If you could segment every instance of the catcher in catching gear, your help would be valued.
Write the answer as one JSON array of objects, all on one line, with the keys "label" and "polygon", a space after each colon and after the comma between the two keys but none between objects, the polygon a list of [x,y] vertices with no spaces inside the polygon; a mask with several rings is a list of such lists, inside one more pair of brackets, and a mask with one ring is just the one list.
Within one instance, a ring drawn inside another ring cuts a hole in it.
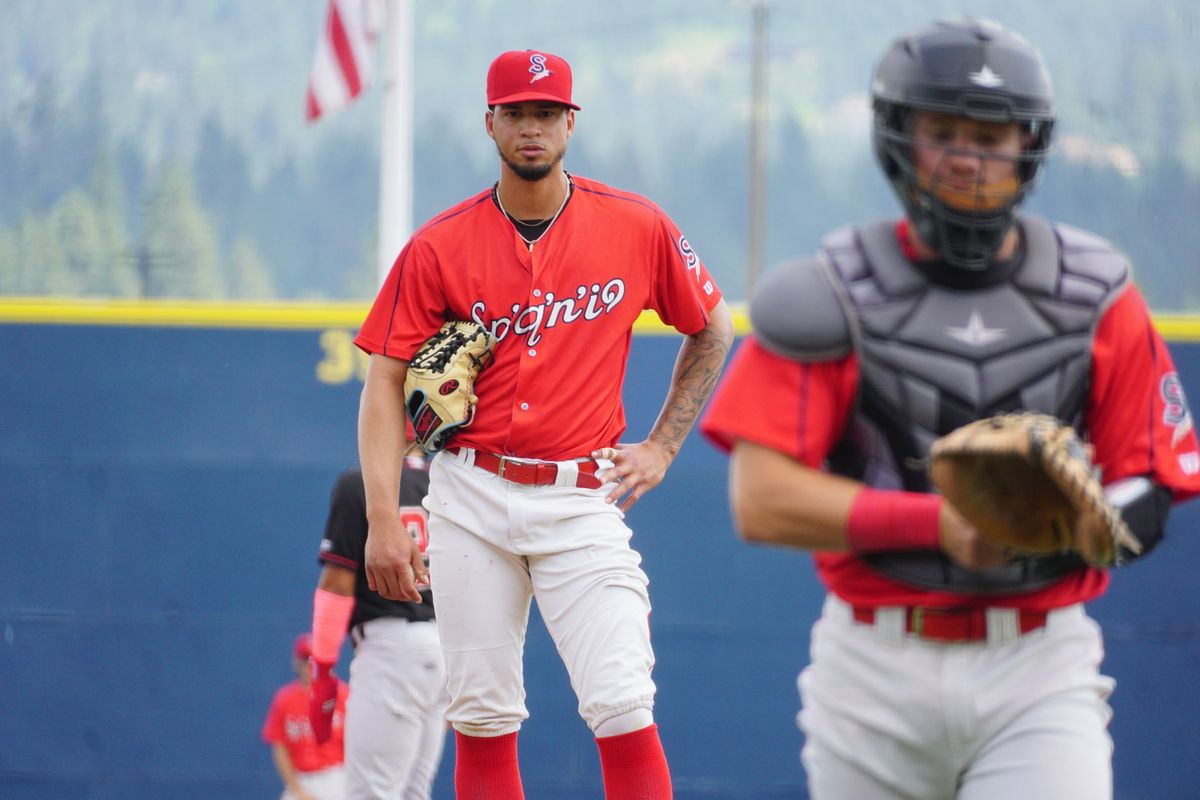
[{"label": "catcher in catching gear", "polygon": [[1104,642],[1084,606],[1107,589],[1111,565],[1147,555],[1162,537],[1170,505],[1200,493],[1200,455],[1178,374],[1119,250],[1091,233],[1017,212],[1047,154],[1055,124],[1051,84],[1040,55],[1023,38],[988,20],[939,22],[895,39],[871,75],[875,154],[906,214],[838,229],[825,238],[819,256],[783,264],[759,281],[749,306],[754,333],[738,351],[702,422],[702,430],[730,453],[731,503],[737,528],[746,540],[811,550],[828,597],[812,636],[812,659],[800,673],[802,756],[813,800],[1111,799],[1110,678],[1100,673]]},{"label": "catcher in catching gear", "polygon": [[933,484],[984,537],[1013,553],[1026,555],[1079,552],[1090,565],[1109,566],[1141,553],[1143,548],[1108,498],[1093,471],[1090,456],[1073,429],[1048,415],[1030,413],[1013,413],[972,422],[935,441],[930,450],[930,477]]},{"label": "catcher in catching gear", "polygon": [[441,450],[457,429],[469,425],[473,418],[477,398],[473,390],[476,376],[491,359],[494,338],[487,329],[475,322],[448,321],[417,351],[409,365],[405,382],[406,410],[418,443],[427,454]]}]

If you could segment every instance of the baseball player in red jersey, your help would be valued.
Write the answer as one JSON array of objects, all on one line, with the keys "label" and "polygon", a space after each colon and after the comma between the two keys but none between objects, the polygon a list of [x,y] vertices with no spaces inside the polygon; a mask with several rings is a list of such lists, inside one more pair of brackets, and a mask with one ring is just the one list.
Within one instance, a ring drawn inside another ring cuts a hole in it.
[{"label": "baseball player in red jersey", "polygon": [[[408,358],[448,319],[474,320],[489,328],[497,341],[492,362],[478,375],[475,418],[432,460],[429,496],[430,569],[451,698],[446,717],[456,730],[456,786],[458,798],[522,798],[515,739],[526,712],[521,657],[531,598],[535,598],[578,694],[578,711],[596,735],[607,798],[670,798],[671,784],[653,713],[647,582],[623,512],[660,482],[712,390],[732,339],[731,316],[705,267],[671,220],[649,200],[564,171],[562,159],[575,122],[570,66],[562,58],[542,51],[510,51],[497,57],[488,71],[485,126],[500,156],[500,178],[494,186],[439,215],[419,229],[399,256],[355,342],[371,355],[359,415],[359,445],[370,525],[366,567],[371,586],[386,596],[412,599],[425,570],[396,514],[400,456],[405,446],[404,389]],[[617,444],[625,428],[621,391],[634,323],[645,308],[685,335],[662,412],[644,442]]]},{"label": "baseball player in red jersey", "polygon": [[[339,475],[334,485],[319,558],[323,566],[314,599],[311,720],[318,742],[330,734],[333,692],[337,681],[332,671],[348,631],[355,650],[348,670],[351,690],[346,706],[345,737],[345,800],[429,800],[445,741],[445,674],[430,590],[422,589],[420,603],[385,599],[369,589],[365,568],[367,525],[363,480],[359,469],[349,469]],[[404,461],[399,508],[401,521],[421,550],[427,548],[427,514],[421,505],[429,484],[426,460],[412,455]]]},{"label": "baseball player in red jersey", "polygon": [[273,761],[285,788],[280,800],[340,800],[344,797],[343,736],[348,686],[334,677],[331,692],[332,702],[328,735],[318,742],[309,720],[310,686],[309,665],[312,648],[312,636],[306,633],[298,636],[293,646],[292,660],[297,679],[280,688],[273,697],[261,734],[264,741],[271,746]]},{"label": "baseball player in red jersey", "polygon": [[[1039,54],[1022,38],[987,20],[966,20],[935,24],[897,39],[877,64],[872,83],[875,152],[907,212],[902,222],[880,220],[829,234],[818,257],[784,265],[766,276],[750,302],[755,334],[742,345],[701,424],[705,434],[730,453],[731,502],[737,530],[749,541],[811,550],[828,599],[812,634],[811,662],[800,673],[802,757],[814,799],[1102,800],[1112,795],[1108,697],[1114,681],[1098,672],[1104,651],[1100,632],[1081,605],[1105,591],[1110,573],[1086,565],[1077,553],[1015,559],[984,540],[928,484],[924,461],[933,439],[973,420],[1016,409],[1047,413],[1074,424],[1090,443],[1109,496],[1149,553],[1162,536],[1170,505],[1200,492],[1200,459],[1189,410],[1168,350],[1154,328],[1125,258],[1093,234],[1016,213],[1039,171],[1054,126],[1050,84]],[[1098,542],[1084,540],[1080,551],[1099,553]]]}]

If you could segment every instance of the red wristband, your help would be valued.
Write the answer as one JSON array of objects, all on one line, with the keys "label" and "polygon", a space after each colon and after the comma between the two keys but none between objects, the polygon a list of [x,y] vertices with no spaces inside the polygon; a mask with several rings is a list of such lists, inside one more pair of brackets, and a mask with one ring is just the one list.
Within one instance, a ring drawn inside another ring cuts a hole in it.
[{"label": "red wristband", "polygon": [[851,550],[857,553],[867,553],[891,550],[940,549],[939,514],[943,499],[940,495],[923,493],[864,488],[856,496],[851,506],[846,525],[847,541]]}]

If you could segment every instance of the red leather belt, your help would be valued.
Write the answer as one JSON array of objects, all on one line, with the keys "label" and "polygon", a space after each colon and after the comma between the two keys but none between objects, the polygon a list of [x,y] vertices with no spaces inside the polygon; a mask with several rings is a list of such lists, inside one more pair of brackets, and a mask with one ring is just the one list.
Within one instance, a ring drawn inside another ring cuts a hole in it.
[{"label": "red leather belt", "polygon": [[[905,630],[922,638],[939,641],[954,642],[983,641],[988,639],[988,622],[985,608],[942,608],[917,606],[904,608]],[[1017,625],[1020,635],[1045,626],[1048,616],[1046,612],[1019,610],[1017,614]],[[857,623],[874,624],[876,617],[876,608],[854,606],[853,617]]]},{"label": "red leather belt", "polygon": [[[473,455],[475,465],[508,481],[523,485],[556,485],[560,466],[554,462],[532,462],[475,450]],[[594,473],[600,468],[596,461],[589,459],[577,460],[578,472],[574,483],[575,487],[595,489],[603,485],[601,481]],[[448,448],[448,452],[455,453],[459,452],[459,448]]]}]

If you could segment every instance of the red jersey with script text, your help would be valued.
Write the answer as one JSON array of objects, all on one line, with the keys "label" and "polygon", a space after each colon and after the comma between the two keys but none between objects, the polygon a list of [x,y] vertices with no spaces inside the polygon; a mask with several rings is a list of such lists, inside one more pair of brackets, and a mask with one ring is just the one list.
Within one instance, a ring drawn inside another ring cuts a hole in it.
[{"label": "red jersey with script text", "polygon": [[583,456],[598,448],[615,445],[626,427],[621,395],[634,324],[644,309],[654,309],[663,321],[685,335],[701,332],[721,295],[707,270],[673,222],[651,200],[573,175],[574,191],[559,217],[531,249],[485,191],[432,219],[415,234],[397,259],[354,343],[367,352],[407,360],[447,320],[474,320],[489,328],[497,340],[492,362],[479,374],[474,389],[479,398],[473,422],[454,436],[451,444],[507,455],[556,461]]}]

